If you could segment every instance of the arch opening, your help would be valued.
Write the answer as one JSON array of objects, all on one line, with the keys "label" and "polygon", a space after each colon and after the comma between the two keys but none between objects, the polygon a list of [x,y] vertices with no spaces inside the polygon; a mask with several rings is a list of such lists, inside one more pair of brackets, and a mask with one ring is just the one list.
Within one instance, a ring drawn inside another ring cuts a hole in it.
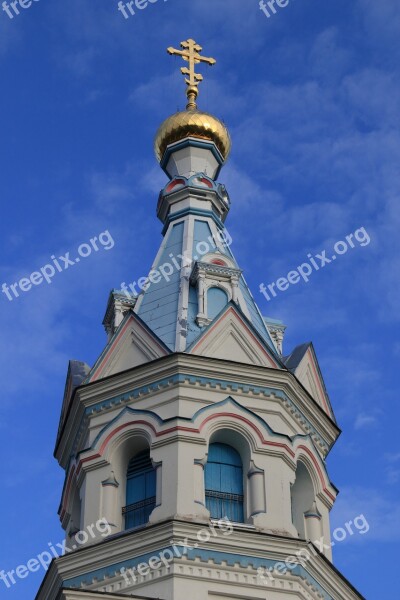
[{"label": "arch opening", "polygon": [[292,516],[292,521],[297,531],[300,538],[306,539],[306,534],[305,513],[310,510],[315,500],[315,492],[313,483],[309,472],[306,466],[299,460],[296,470],[296,478],[291,490]]},{"label": "arch opening", "polygon": [[125,530],[141,526],[147,523],[151,513],[156,505],[156,470],[153,466],[150,456],[150,450],[147,448],[137,453],[128,463],[126,475],[126,504],[122,511],[125,518]]},{"label": "arch opening", "polygon": [[206,507],[210,512],[211,518],[218,519],[227,517],[230,521],[244,523],[244,503],[243,466],[241,457],[238,451],[230,445],[220,442],[214,442],[209,445],[208,459],[205,468],[205,491]]}]

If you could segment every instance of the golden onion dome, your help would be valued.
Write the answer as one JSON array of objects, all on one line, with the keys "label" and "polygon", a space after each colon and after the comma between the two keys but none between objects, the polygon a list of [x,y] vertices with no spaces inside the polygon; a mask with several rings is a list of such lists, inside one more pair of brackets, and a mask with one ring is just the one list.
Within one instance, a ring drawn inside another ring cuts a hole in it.
[{"label": "golden onion dome", "polygon": [[157,160],[161,161],[167,146],[175,142],[191,137],[214,142],[225,162],[230,152],[231,146],[231,141],[229,133],[226,127],[221,121],[211,114],[199,111],[195,108],[175,113],[166,119],[161,125],[156,134],[154,147]]}]

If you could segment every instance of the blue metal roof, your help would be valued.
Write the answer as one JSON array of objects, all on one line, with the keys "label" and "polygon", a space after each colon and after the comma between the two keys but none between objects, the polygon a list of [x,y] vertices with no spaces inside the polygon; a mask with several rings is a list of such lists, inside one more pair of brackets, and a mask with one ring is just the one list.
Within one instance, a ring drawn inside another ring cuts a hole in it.
[{"label": "blue metal roof", "polygon": [[[156,283],[150,283],[149,287],[143,292],[144,296],[137,313],[148,326],[171,350],[175,350],[175,345],[176,325],[178,313],[178,306],[180,283],[180,271],[174,267],[172,274],[168,275],[169,282],[164,276]],[[178,255],[182,253],[183,247],[183,239],[184,223],[180,222],[172,225],[167,232],[164,242],[165,246],[157,261],[154,265],[154,270],[167,263],[172,264],[170,254],[171,254],[178,260]]]},{"label": "blue metal roof", "polygon": [[[180,271],[174,266],[172,274],[168,275],[168,280],[162,277],[157,283],[150,283],[147,289],[142,292],[143,298],[136,312],[154,333],[173,351],[175,350],[177,324],[181,319],[180,326],[182,328],[182,308],[179,304],[181,286]],[[239,269],[237,263],[227,243],[218,250],[213,240],[213,231],[211,221],[208,217],[193,214],[194,219],[193,234],[193,243],[189,249],[193,264],[205,254],[218,251],[230,258]],[[181,263],[179,256],[183,254],[184,246],[184,220],[177,223],[170,223],[166,233],[163,249],[153,268],[158,269],[165,263],[173,265],[173,259]],[[276,355],[276,350],[265,323],[243,276],[240,276],[239,285],[250,316],[250,321],[260,336]],[[201,334],[204,329],[197,325],[196,320],[198,310],[197,303],[197,292],[194,286],[190,285],[187,316],[186,333],[186,343],[188,348]]]}]

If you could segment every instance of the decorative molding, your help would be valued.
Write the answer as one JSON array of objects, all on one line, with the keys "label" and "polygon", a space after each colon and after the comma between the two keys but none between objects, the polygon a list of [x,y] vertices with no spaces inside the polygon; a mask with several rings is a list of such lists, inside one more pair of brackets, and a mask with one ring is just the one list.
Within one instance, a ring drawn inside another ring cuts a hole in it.
[{"label": "decorative molding", "polygon": [[169,225],[173,222],[184,217],[190,215],[208,218],[212,219],[217,226],[221,229],[223,229],[224,225],[223,223],[214,212],[203,209],[197,209],[189,207],[168,215],[165,222],[164,226],[162,230],[162,235],[164,235],[168,229]]},{"label": "decorative molding", "polygon": [[124,394],[101,401],[86,408],[78,430],[72,450],[72,454],[75,455],[83,433],[87,428],[89,418],[93,415],[109,411],[117,407],[127,406],[132,401],[158,392],[165,389],[181,385],[200,386],[210,390],[217,389],[232,393],[238,392],[251,395],[268,397],[272,396],[282,401],[283,404],[306,431],[324,454],[328,452],[330,446],[318,433],[315,428],[296,406],[286,393],[276,388],[244,384],[226,380],[192,375],[180,373],[134,389]]},{"label": "decorative molding", "polygon": [[[183,437],[190,443],[205,443],[195,437],[211,422],[219,418],[229,418],[231,422],[237,421],[239,425],[249,428],[256,434],[260,444],[260,450],[263,446],[268,453],[280,453],[283,458],[293,469],[297,460],[303,456],[315,472],[316,476],[316,484],[319,488],[318,496],[324,504],[330,509],[334,501],[335,497],[328,488],[333,489],[318,450],[313,450],[313,443],[310,439],[312,449],[308,448],[303,442],[310,438],[309,434],[298,434],[291,436],[275,432],[261,417],[249,409],[241,405],[232,398],[228,398],[215,404],[210,404],[200,409],[190,418],[173,419],[175,425],[169,426],[170,419],[164,420],[151,411],[126,407],[99,432],[94,440],[91,448],[84,451],[78,456],[78,465],[74,462],[71,466],[71,471],[68,477],[68,483],[63,492],[61,514],[64,514],[72,478],[76,472],[81,485],[85,473],[108,463],[104,455],[107,446],[114,436],[123,430],[134,426],[148,429],[153,439],[152,448],[168,443],[168,436],[172,434]],[[276,442],[264,436],[262,429],[266,429],[269,437],[276,438]],[[203,413],[215,411],[203,418]],[[238,410],[243,414],[236,414],[231,409]],[[157,438],[165,438],[165,441],[157,442]],[[230,409],[221,410],[225,406],[231,405]],[[191,427],[182,423],[192,423]],[[128,414],[128,420],[123,418]]]},{"label": "decorative molding", "polygon": [[[257,585],[257,568],[272,569],[279,561],[275,559],[245,554],[225,552],[204,548],[188,548],[186,554],[180,558],[174,555],[174,545],[158,549],[157,555],[165,551],[171,552],[174,557],[168,568],[161,568],[160,577],[167,576],[174,566],[180,567],[182,576],[186,571],[185,566],[193,562],[198,570],[207,569],[218,567],[224,574],[223,581],[237,583],[240,590],[240,584]],[[96,586],[99,591],[108,589],[101,587],[118,578],[122,578],[121,569],[129,570],[141,563],[148,563],[149,559],[155,555],[153,551],[115,564],[109,565],[105,568],[92,571],[64,581],[63,585],[70,588],[85,589],[89,586]],[[282,582],[295,581],[302,584],[306,584],[309,590],[324,600],[338,600],[328,592],[306,569],[302,564],[298,563],[295,568],[290,570],[289,574],[283,575],[274,571],[274,575]],[[200,577],[200,574],[189,570],[185,576]],[[152,580],[150,576],[140,576],[140,583]],[[245,573],[245,579],[238,580],[237,576]],[[237,577],[231,577],[233,569]]]},{"label": "decorative molding", "polygon": [[[231,333],[236,335],[236,340],[248,359],[243,361],[242,364],[249,364],[278,369],[283,368],[274,350],[261,338],[259,333],[235,303],[231,301],[226,306],[221,312],[218,318],[214,319],[208,328],[189,346],[188,350],[192,354],[196,355],[200,354],[212,358],[227,359],[227,356],[218,356],[215,351],[221,341],[221,332],[224,340]],[[238,342],[240,337],[242,342]]]},{"label": "decorative molding", "polygon": [[109,486],[117,488],[119,487],[119,484],[115,477],[114,471],[111,471],[111,474],[107,480],[102,481],[102,486],[105,487]]},{"label": "decorative molding", "polygon": [[[234,525],[232,533],[224,538],[224,546],[218,538],[211,538],[205,547],[190,550],[190,556],[176,559],[168,569],[157,570],[157,578],[164,587],[171,573],[185,577],[193,577],[206,580],[204,589],[208,589],[207,582],[229,581],[243,585],[241,598],[248,597],[248,586],[255,583],[256,569],[260,567],[271,567],[289,557],[298,556],[298,566],[304,569],[300,576],[276,571],[277,591],[294,590],[290,585],[298,585],[302,592],[300,598],[322,600],[314,590],[315,583],[324,600],[365,600],[352,586],[312,544],[303,540],[269,533],[260,533],[255,527]],[[123,594],[133,594],[137,597],[161,594],[147,594],[143,587],[156,580],[150,575],[148,579],[138,576],[138,581],[132,584],[132,588],[126,588],[123,578],[119,573],[122,567],[131,568],[147,557],[154,556],[168,547],[179,546],[179,541],[187,539],[192,546],[198,541],[197,533],[207,525],[201,521],[171,520],[156,524],[115,534],[106,539],[59,558],[50,565],[36,600],[60,600],[59,591],[63,586],[85,591],[90,599],[90,592],[116,592],[120,589]],[[260,584],[255,590],[257,597],[261,590],[264,598],[267,591],[273,592],[273,588]],[[305,553],[309,556],[308,560],[300,558]]]}]

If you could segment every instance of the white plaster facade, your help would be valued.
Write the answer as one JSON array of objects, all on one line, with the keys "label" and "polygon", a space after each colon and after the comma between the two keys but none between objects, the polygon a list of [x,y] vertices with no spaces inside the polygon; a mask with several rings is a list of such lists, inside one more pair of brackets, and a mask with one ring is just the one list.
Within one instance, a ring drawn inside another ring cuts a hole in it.
[{"label": "white plaster facade", "polygon": [[[302,567],[311,579],[308,583],[290,572],[275,578],[272,588],[257,575],[258,562],[254,559],[254,568],[244,567],[237,560],[231,565],[212,556],[204,562],[199,558],[175,557],[172,566],[159,568],[128,586],[117,568],[109,577],[82,579],[85,596],[95,591],[178,600],[187,596],[189,585],[191,596],[200,599],[225,595],[229,597],[264,598],[267,589],[269,598],[319,598],[311,573],[317,573],[316,581],[321,584],[321,563],[328,581],[339,577],[329,566],[330,550],[326,550],[326,561],[304,540],[324,537],[324,544],[330,545],[329,514],[337,492],[329,480],[324,464],[325,453],[338,434],[337,427],[289,372],[263,366],[251,366],[220,359],[186,354],[172,354],[80,387],[76,392],[73,408],[60,438],[57,454],[61,464],[67,468],[67,480],[61,505],[61,515],[65,529],[75,528],[79,513],[79,529],[83,530],[105,517],[112,528],[112,534],[106,542],[100,535],[77,552],[55,561],[51,570],[67,570],[60,576],[67,582],[84,573],[92,573],[137,557],[157,552],[171,541],[193,537],[195,531],[208,526],[210,519],[204,500],[204,467],[210,442],[220,441],[236,447],[242,459],[245,478],[245,523],[234,525],[233,535],[203,543],[204,551],[268,559],[269,565],[286,559],[303,547],[311,548],[312,559]],[[126,468],[131,455],[148,446],[157,472],[157,505],[150,517],[148,525],[138,531],[124,532],[122,509],[125,503]],[[342,590],[329,593],[326,598],[360,598],[340,577]],[[47,576],[44,599],[56,598],[54,583]],[[313,508],[319,519],[307,519],[303,514]],[[161,543],[156,536],[166,528],[169,532]],[[71,454],[77,457],[67,465]]]}]

